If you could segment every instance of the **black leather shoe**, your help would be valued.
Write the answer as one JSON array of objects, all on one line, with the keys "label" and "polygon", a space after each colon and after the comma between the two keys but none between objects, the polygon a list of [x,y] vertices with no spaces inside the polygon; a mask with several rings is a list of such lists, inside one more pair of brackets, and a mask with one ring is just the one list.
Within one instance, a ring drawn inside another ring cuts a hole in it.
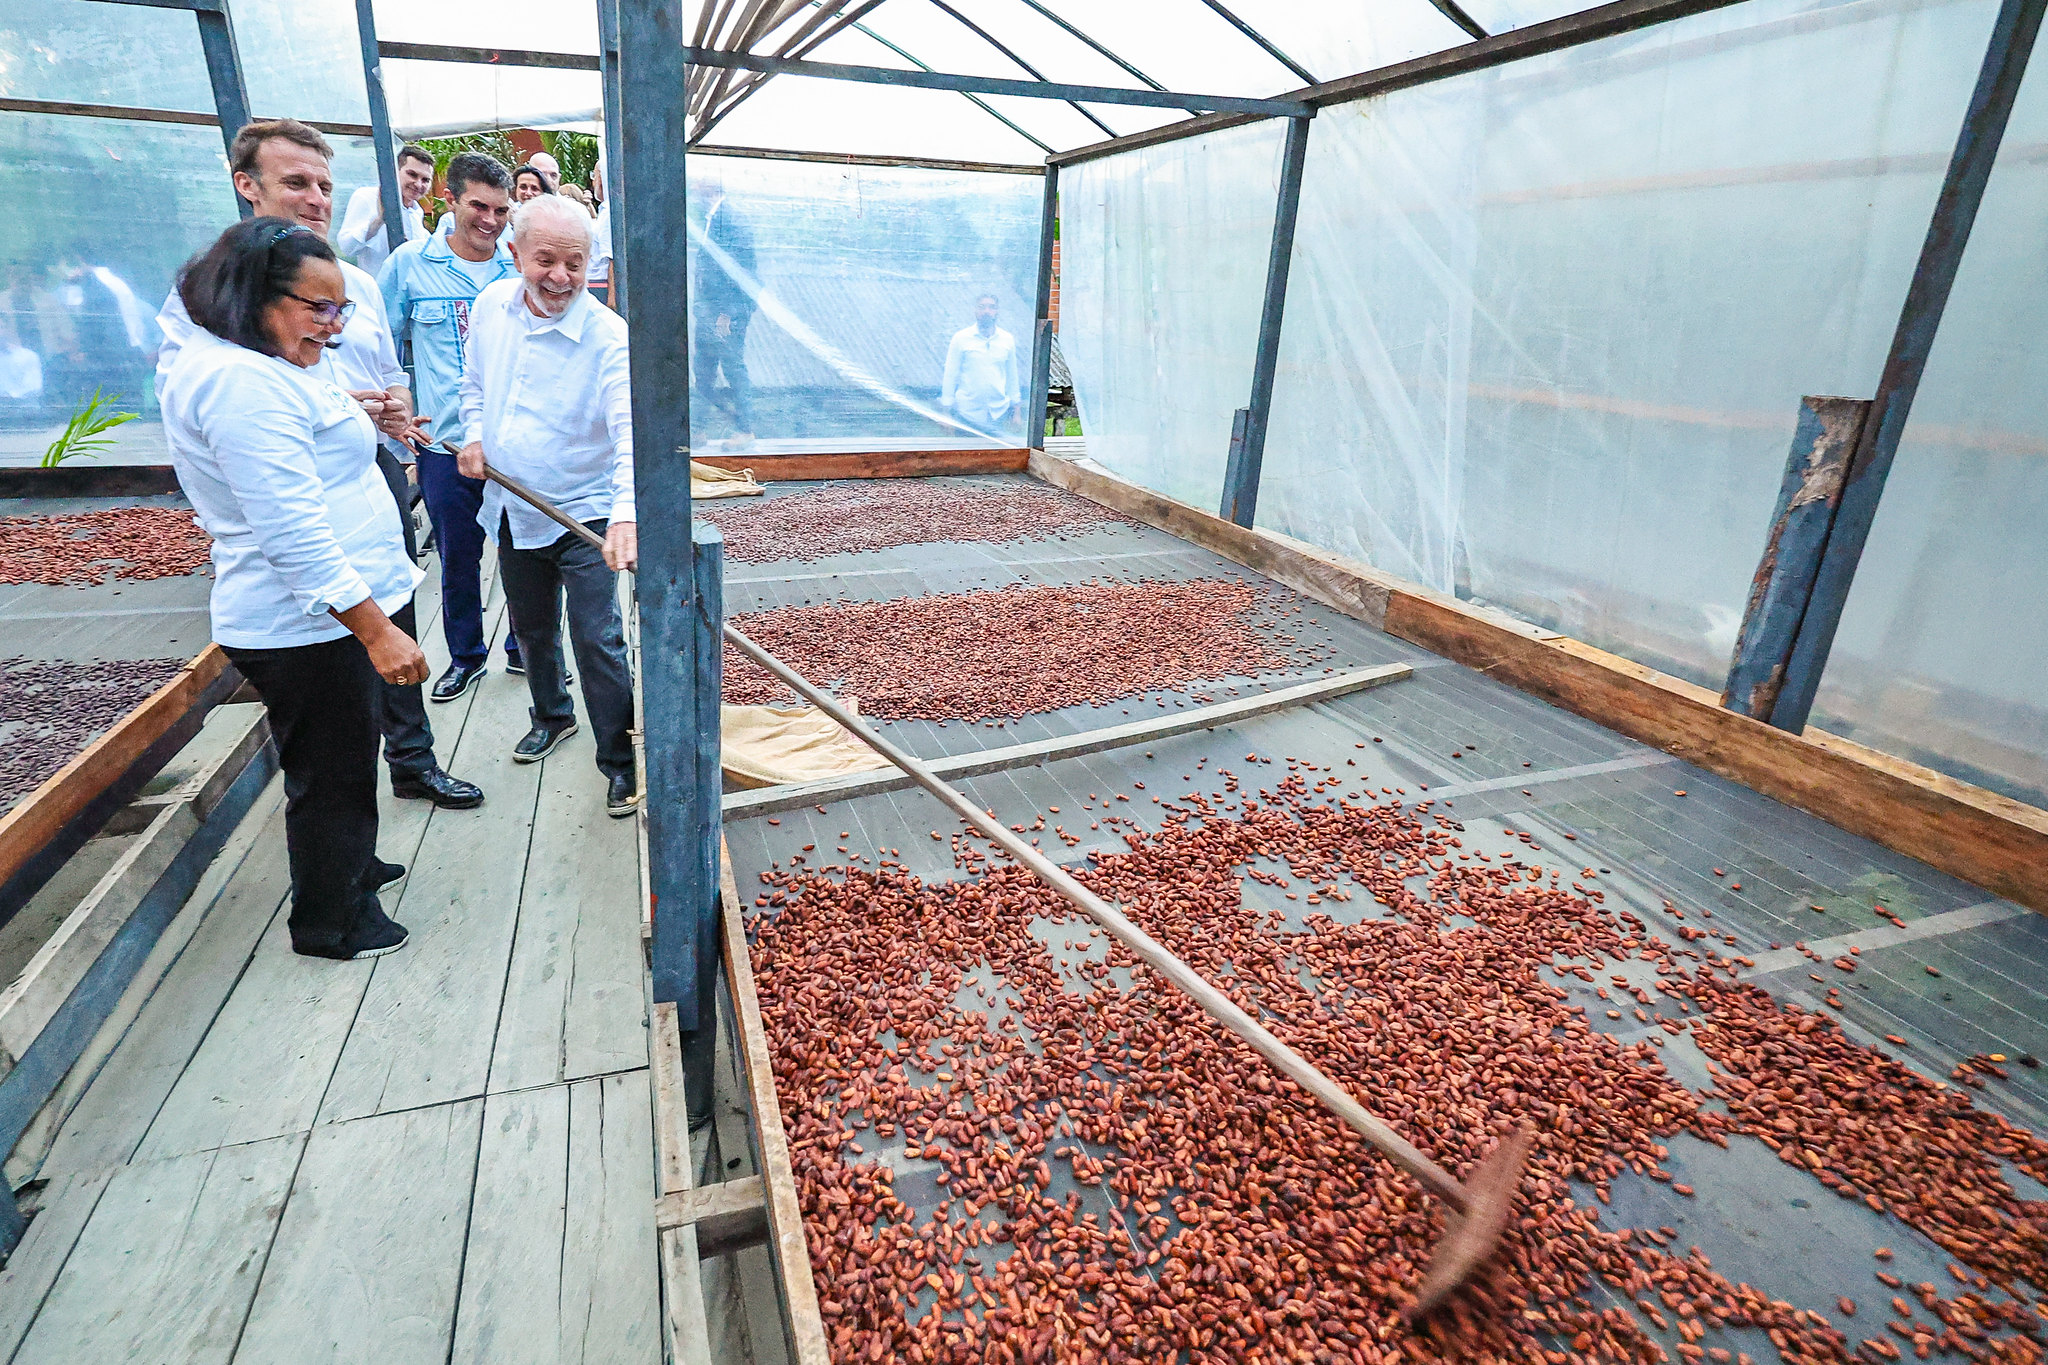
[{"label": "black leather shoe", "polygon": [[635,776],[630,773],[613,775],[608,781],[607,814],[614,818],[624,818],[634,814],[639,804],[639,795]]},{"label": "black leather shoe", "polygon": [[507,656],[503,665],[506,674],[516,676],[525,676],[527,671],[521,658],[517,656]]},{"label": "black leather shoe", "polygon": [[437,767],[415,776],[406,778],[393,777],[392,794],[399,799],[419,799],[431,801],[437,808],[455,810],[472,809],[482,804],[485,796],[479,787],[454,777]]},{"label": "black leather shoe", "polygon": [[366,886],[373,893],[400,880],[406,876],[408,870],[405,866],[377,859],[373,859],[365,879]]},{"label": "black leather shoe", "polygon": [[563,740],[577,732],[578,724],[572,720],[557,729],[537,726],[518,742],[513,752],[514,761],[521,763],[538,762],[554,750]]},{"label": "black leather shoe", "polygon": [[435,683],[429,695],[432,701],[439,703],[451,702],[462,695],[489,671],[487,665],[464,666],[459,664],[452,664]]}]

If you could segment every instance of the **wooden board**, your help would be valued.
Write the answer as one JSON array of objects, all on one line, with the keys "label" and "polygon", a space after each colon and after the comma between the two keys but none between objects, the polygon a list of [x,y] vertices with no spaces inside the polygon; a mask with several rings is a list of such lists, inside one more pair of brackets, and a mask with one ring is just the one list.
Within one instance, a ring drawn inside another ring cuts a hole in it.
[{"label": "wooden board", "polygon": [[1033,475],[1243,564],[1366,623],[1857,834],[2038,911],[2048,912],[2048,812],[1811,728],[1799,737],[1723,709],[1711,692],[1615,655],[1430,591],[1274,533],[1242,528],[1195,508],[1079,465],[1033,455]]},{"label": "wooden board", "polygon": [[225,653],[216,645],[211,645],[130,713],[0,818],[0,885],[10,879],[111,785],[120,780],[151,745],[178,725],[201,700],[208,687],[229,666]]},{"label": "wooden board", "polygon": [[41,1208],[0,1272],[0,1358],[11,1360],[40,1310],[114,1172],[101,1170],[56,1177],[44,1190]]},{"label": "wooden board", "polygon": [[319,1127],[308,1140],[235,1360],[237,1365],[445,1365],[450,1353],[484,1102],[472,1100]]},{"label": "wooden board", "polygon": [[305,1140],[296,1136],[119,1169],[102,1195],[14,1360],[20,1365],[72,1365],[80,1361],[228,1361],[232,1355]]},{"label": "wooden board", "polygon": [[899,451],[870,453],[730,454],[696,454],[694,461],[733,471],[751,470],[760,482],[898,477],[1020,472],[1027,468],[1029,451],[1021,448],[935,451]]},{"label": "wooden board", "polygon": [[291,889],[283,823],[282,782],[279,778],[244,827],[249,836],[247,852],[211,902],[189,940],[64,1123],[40,1173],[87,1172],[128,1161],[200,1045]]},{"label": "wooden board", "polygon": [[[405,950],[369,963],[374,969],[320,1112],[322,1123],[413,1108],[485,1093],[517,920],[525,862],[524,856],[479,856],[483,850],[525,850],[534,817],[541,765],[514,763],[511,749],[529,728],[524,680],[497,676],[485,678],[451,765],[485,790],[485,804],[471,811],[433,811],[393,914],[412,934]],[[558,751],[561,762],[591,764],[587,729]],[[593,799],[601,799],[602,787],[594,767],[589,770]]]},{"label": "wooden board", "polygon": [[830,1358],[774,1081],[773,1066],[752,974],[742,909],[732,875],[730,850],[722,848],[720,909],[724,962],[736,1026],[735,1050],[741,1061],[754,1122],[762,1176],[767,1188],[768,1245],[776,1265],[786,1307],[794,1365],[830,1365]]},{"label": "wooden board", "polygon": [[[1014,745],[929,760],[932,772],[951,781],[1079,757],[1247,720],[1295,706],[1339,697],[1409,677],[1412,671],[1406,664],[1389,664],[1353,670],[1235,700],[1196,707],[1165,716]],[[727,820],[770,814],[913,787],[917,784],[900,770],[892,767],[814,782],[724,794],[721,814]]]},{"label": "wooden board", "polygon": [[646,1071],[487,1097],[451,1360],[457,1365],[657,1365],[660,1348],[650,1170]]},{"label": "wooden board", "polygon": [[46,469],[38,467],[0,469],[0,498],[138,497],[180,493],[181,489],[172,465],[110,465],[97,467],[85,466]]},{"label": "wooden board", "polygon": [[603,806],[603,786],[586,752],[569,749],[543,762],[539,798],[519,901],[519,916],[490,1071],[490,1089],[496,1092],[646,1066],[634,822],[609,818]]}]

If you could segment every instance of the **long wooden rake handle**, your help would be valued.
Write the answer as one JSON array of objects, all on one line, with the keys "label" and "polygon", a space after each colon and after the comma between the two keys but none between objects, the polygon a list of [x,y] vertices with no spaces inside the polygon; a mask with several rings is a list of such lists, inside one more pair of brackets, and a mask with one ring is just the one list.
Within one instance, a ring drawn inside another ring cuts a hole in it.
[{"label": "long wooden rake handle", "polygon": [[[1148,967],[1172,983],[1228,1031],[1238,1037],[1462,1217],[1470,1211],[1472,1199],[1466,1188],[1297,1052],[1278,1039],[1227,996],[1115,908],[970,801],[918,759],[879,735],[832,695],[806,680],[730,625],[724,625],[722,637],[903,772],[1138,956]],[[486,476],[594,546],[602,548],[603,539],[521,483],[486,464]]]}]

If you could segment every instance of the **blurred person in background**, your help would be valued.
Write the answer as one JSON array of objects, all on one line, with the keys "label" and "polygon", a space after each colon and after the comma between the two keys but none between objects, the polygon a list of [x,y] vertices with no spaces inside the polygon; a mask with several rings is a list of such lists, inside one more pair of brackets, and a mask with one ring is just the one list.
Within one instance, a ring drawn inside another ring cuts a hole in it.
[{"label": "blurred person in background", "polygon": [[[400,535],[410,558],[418,558],[411,534],[409,482],[399,453],[414,426],[410,387],[398,358],[377,284],[358,267],[336,260],[348,309],[320,359],[322,377],[351,395],[362,406],[384,438],[374,457],[401,513]],[[325,241],[332,208],[331,149],[317,129],[287,118],[249,123],[237,133],[231,154],[235,187],[259,215],[296,223]],[[438,765],[419,683],[383,687],[379,715],[392,790],[401,799],[426,800],[443,809],[472,809],[485,799],[479,787],[449,775]],[[165,337],[158,356],[156,384],[158,399],[184,345],[198,334],[180,289],[174,289],[157,319]],[[410,605],[398,619],[412,632],[414,620]]]},{"label": "blurred person in background", "polygon": [[587,287],[592,294],[609,307],[616,309],[618,303],[612,298],[611,273],[613,254],[611,217],[611,204],[605,193],[606,157],[600,150],[591,178],[589,188],[597,207],[595,217],[593,254],[587,270]]},{"label": "blurred person in background", "polygon": [[559,193],[585,209],[595,219],[596,213],[589,194],[583,187],[572,182],[561,186]]},{"label": "blurred person in background", "polygon": [[[391,254],[379,184],[370,184],[357,189],[350,197],[336,241],[342,254],[374,277]],[[407,242],[427,236],[421,199],[431,190],[434,178],[434,162],[430,154],[416,145],[406,144],[397,153],[397,177]]]},{"label": "blurred person in background", "polygon": [[547,185],[547,193],[558,193],[561,182],[561,172],[557,160],[549,153],[543,151],[534,154],[528,158],[525,164],[533,167],[541,173]]},{"label": "blurred person in background", "polygon": [[975,323],[958,331],[951,339],[945,360],[940,405],[970,426],[989,434],[1014,421],[1021,408],[1020,374],[1014,338],[996,323],[1000,303],[994,293],[983,293],[975,302]]},{"label": "blurred person in background", "polygon": [[181,487],[212,541],[211,633],[264,702],[286,782],[286,836],[292,883],[290,942],[298,954],[344,960],[374,958],[404,946],[408,931],[384,914],[376,893],[406,871],[377,857],[376,764],[380,684],[417,687],[429,670],[408,619],[419,571],[405,553],[397,505],[375,459],[377,429],[362,402],[321,375],[329,350],[356,311],[340,263],[322,235],[298,221],[262,215],[234,226],[182,272],[178,288],[188,329],[162,385],[166,437]]},{"label": "blurred person in background", "polygon": [[[516,274],[516,265],[503,240],[511,203],[512,178],[502,163],[484,153],[468,152],[453,157],[445,171],[449,209],[446,229],[429,238],[401,246],[386,263],[378,282],[397,339],[410,342],[417,386],[421,444],[417,465],[441,558],[443,624],[452,662],[430,690],[434,702],[452,702],[488,673],[489,641],[484,631],[480,569],[485,538],[477,519],[485,495],[482,481],[459,473],[456,456],[438,444],[462,445],[460,394],[474,300],[485,287]],[[524,672],[517,636],[508,628],[505,648],[507,672]]]},{"label": "blurred person in background", "polygon": [[513,172],[513,198],[515,203],[523,203],[537,196],[554,192],[546,177],[538,167],[528,162]]},{"label": "blurred person in background", "polygon": [[48,287],[46,266],[19,260],[8,267],[5,288],[0,290],[0,351],[5,353],[0,391],[8,400],[9,413],[31,422],[42,422],[59,407],[59,394],[70,387],[63,377],[64,367],[82,360],[67,312]]},{"label": "blurred person in background", "polygon": [[566,679],[559,632],[563,600],[610,816],[629,817],[640,801],[631,737],[634,705],[615,575],[637,565],[630,389],[625,322],[589,298],[585,286],[594,225],[581,209],[556,194],[522,203],[512,221],[519,276],[490,286],[477,298],[462,390],[462,473],[481,479],[487,463],[529,487],[602,538],[602,552],[495,483],[488,484],[479,520],[497,544],[502,582],[527,663],[532,728],[513,750],[515,762],[539,762],[578,729]]},{"label": "blurred person in background", "polygon": [[[701,251],[691,302],[695,318],[693,365],[695,386],[708,402],[729,412],[735,428],[723,443],[726,449],[741,450],[754,441],[754,411],[745,354],[747,328],[755,309],[756,246],[752,226],[720,190],[714,190],[704,229],[705,249]],[[714,384],[722,374],[725,384],[723,402]]]},{"label": "blurred person in background", "polygon": [[109,268],[87,264],[76,249],[61,258],[53,295],[69,317],[74,348],[68,380],[55,396],[72,408],[83,404],[98,390],[107,403],[142,408],[148,395],[152,338],[147,311],[132,289]]}]

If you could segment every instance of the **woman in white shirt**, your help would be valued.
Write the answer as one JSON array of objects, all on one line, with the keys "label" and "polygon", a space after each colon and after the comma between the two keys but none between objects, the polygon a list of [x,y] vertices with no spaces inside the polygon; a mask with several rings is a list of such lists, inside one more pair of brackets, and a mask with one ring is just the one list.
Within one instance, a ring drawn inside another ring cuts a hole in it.
[{"label": "woman in white shirt", "polygon": [[377,956],[403,946],[407,932],[381,912],[375,891],[405,871],[376,857],[377,678],[402,686],[426,681],[427,663],[417,643],[390,620],[411,598],[419,573],[405,552],[397,504],[374,459],[376,428],[360,404],[314,371],[326,347],[342,330],[352,308],[334,253],[322,237],[295,223],[262,216],[234,226],[183,270],[178,293],[200,330],[176,359],[160,392],[165,430],[178,478],[213,546],[212,634],[265,702],[287,785],[286,834],[292,874],[291,938],[298,953],[347,960]]}]

